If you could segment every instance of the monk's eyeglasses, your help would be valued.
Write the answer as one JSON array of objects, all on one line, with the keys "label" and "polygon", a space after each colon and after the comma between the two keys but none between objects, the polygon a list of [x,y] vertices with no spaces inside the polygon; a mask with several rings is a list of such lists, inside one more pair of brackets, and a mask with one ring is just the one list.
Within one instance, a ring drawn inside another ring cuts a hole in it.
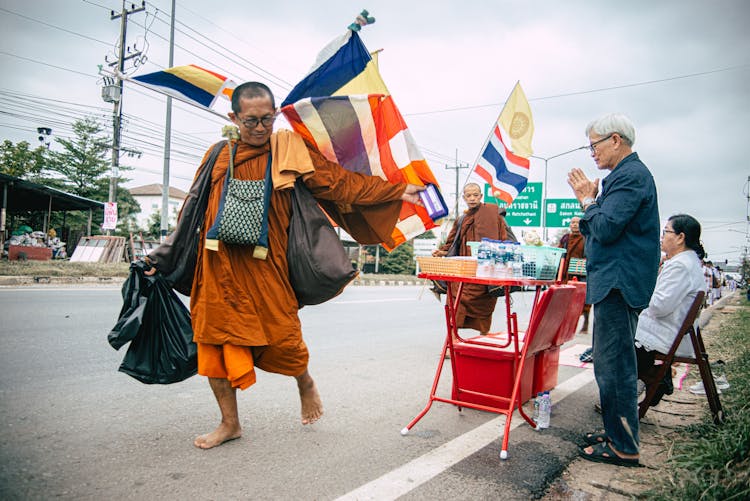
[{"label": "monk's eyeglasses", "polygon": [[249,129],[254,129],[258,126],[259,122],[264,128],[268,128],[272,126],[276,118],[276,114],[272,115],[267,115],[261,118],[255,117],[250,117],[243,119],[239,120],[243,125]]}]

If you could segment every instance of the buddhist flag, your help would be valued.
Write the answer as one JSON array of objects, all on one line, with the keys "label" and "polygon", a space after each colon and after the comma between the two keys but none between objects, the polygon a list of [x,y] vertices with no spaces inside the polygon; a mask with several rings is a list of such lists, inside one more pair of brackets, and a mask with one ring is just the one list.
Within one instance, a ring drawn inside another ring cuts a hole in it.
[{"label": "buddhist flag", "polygon": [[[439,185],[420,151],[379,73],[376,62],[367,50],[356,32],[348,31],[321,50],[315,63],[303,80],[296,85],[282,104],[282,111],[295,131],[317,146],[324,156],[351,171],[380,177],[394,183],[405,182],[420,185]],[[399,219],[392,235],[394,247],[436,226],[425,208],[404,202]]]},{"label": "buddhist flag", "polygon": [[469,180],[490,184],[493,197],[502,200],[510,205],[519,193],[525,188],[528,181],[530,164],[529,158],[532,153],[531,143],[534,129],[530,107],[520,84],[516,83],[476,162]]},{"label": "buddhist flag", "polygon": [[171,96],[182,101],[196,106],[210,109],[218,98],[223,98],[231,100],[232,91],[236,85],[233,81],[219,74],[195,65],[187,65],[169,68],[161,71],[133,77],[128,79],[154,91]]}]

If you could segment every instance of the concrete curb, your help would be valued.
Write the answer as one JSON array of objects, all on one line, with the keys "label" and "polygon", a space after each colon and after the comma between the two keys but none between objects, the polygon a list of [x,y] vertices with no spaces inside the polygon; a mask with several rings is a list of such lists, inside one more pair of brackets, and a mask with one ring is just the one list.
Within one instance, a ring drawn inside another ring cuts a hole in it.
[{"label": "concrete curb", "polygon": [[[126,277],[77,277],[55,276],[0,276],[0,286],[27,286],[50,285],[108,285],[121,286]],[[415,277],[414,279],[399,280],[377,279],[356,279],[349,285],[356,286],[420,286],[430,283],[429,281]]]},{"label": "concrete curb", "polygon": [[717,302],[710,306],[704,308],[699,317],[698,322],[698,326],[702,329],[704,329],[711,319],[714,313],[724,308],[725,304],[729,299],[742,292],[738,289],[733,292],[728,292],[721,297]]},{"label": "concrete curb", "polygon": [[25,286],[48,285],[115,285],[120,286],[125,281],[125,277],[80,277],[58,276],[0,276],[0,286]]}]

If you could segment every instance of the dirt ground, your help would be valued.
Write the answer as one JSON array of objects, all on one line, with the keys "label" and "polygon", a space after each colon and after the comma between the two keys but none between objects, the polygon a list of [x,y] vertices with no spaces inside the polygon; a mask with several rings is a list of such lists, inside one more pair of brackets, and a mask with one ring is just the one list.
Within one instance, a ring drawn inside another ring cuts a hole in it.
[{"label": "dirt ground", "polygon": [[[678,389],[679,376],[686,371],[684,366],[675,366],[677,373],[674,394],[665,396],[658,406],[650,408],[642,420],[640,429],[641,449],[641,463],[646,467],[640,468],[620,467],[592,462],[579,458],[570,463],[559,479],[554,482],[543,499],[547,501],[558,500],[623,500],[636,498],[651,487],[655,478],[659,477],[662,467],[667,459],[672,438],[677,427],[699,422],[703,412],[709,412],[706,397],[694,395],[687,390],[689,386],[701,379],[696,366],[687,367],[687,375]],[[732,312],[742,296],[736,293],[732,296],[724,298],[703,313],[711,318],[701,330],[710,361],[731,358],[728,354],[720,351],[713,341],[720,331],[723,316]]]}]

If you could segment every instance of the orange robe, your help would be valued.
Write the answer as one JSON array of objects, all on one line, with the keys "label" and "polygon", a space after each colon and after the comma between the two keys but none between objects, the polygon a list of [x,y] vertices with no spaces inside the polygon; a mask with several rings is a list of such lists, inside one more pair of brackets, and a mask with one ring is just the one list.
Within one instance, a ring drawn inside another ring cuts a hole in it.
[{"label": "orange robe", "polygon": [[[218,158],[212,172],[211,187],[191,294],[191,312],[195,341],[198,345],[198,373],[210,377],[228,378],[235,387],[246,388],[255,382],[254,366],[267,371],[294,376],[302,374],[307,369],[308,352],[302,337],[296,297],[289,280],[287,260],[287,232],[290,220],[290,190],[273,190],[271,197],[268,218],[269,251],[266,260],[252,258],[252,247],[227,246],[220,242],[218,252],[203,248],[206,229],[211,227],[217,215],[223,183],[228,166],[228,150],[224,149]],[[379,232],[390,234],[398,217],[405,184],[392,184],[379,178],[350,172],[327,160],[314,150],[308,152],[316,171],[303,180],[317,200],[376,207],[376,211],[387,215],[381,223],[385,228],[379,228]],[[235,177],[239,179],[264,179],[270,145],[254,147],[239,142],[235,158]]]},{"label": "orange robe", "polygon": [[[482,204],[478,207],[466,211],[461,223],[459,252],[460,256],[471,256],[471,251],[465,242],[474,241],[479,241],[483,238],[488,238],[496,240],[507,240],[506,224],[504,218],[499,215],[499,207],[493,204]],[[481,332],[488,332],[491,326],[492,316],[498,299],[487,294],[487,285],[468,284],[464,284],[460,303],[456,311],[457,327],[475,329]],[[458,228],[457,220],[448,236],[446,241],[441,250],[447,251],[455,239]],[[456,284],[451,284],[454,294],[457,288]]]}]

